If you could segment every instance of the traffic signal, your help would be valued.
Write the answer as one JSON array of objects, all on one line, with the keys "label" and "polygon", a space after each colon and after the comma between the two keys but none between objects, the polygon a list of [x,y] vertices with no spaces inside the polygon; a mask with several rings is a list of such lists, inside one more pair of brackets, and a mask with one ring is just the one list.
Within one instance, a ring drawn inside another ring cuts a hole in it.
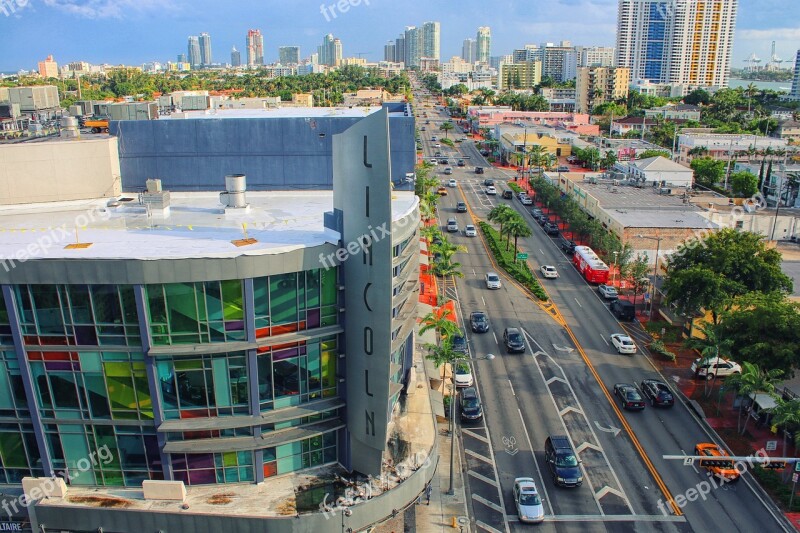
[{"label": "traffic signal", "polygon": [[765,469],[782,469],[786,467],[786,462],[778,461],[770,461],[770,462],[758,465]]},{"label": "traffic signal", "polygon": [[707,468],[711,467],[726,468],[733,468],[733,462],[729,459],[699,459],[699,465]]}]

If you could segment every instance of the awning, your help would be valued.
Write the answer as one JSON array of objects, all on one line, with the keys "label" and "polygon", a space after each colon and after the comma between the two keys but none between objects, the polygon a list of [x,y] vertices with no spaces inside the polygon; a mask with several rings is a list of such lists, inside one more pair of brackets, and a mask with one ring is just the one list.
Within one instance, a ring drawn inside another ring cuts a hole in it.
[{"label": "awning", "polygon": [[768,410],[775,408],[777,404],[774,398],[768,394],[762,393],[751,393],[747,396],[749,396],[755,406],[761,411]]}]

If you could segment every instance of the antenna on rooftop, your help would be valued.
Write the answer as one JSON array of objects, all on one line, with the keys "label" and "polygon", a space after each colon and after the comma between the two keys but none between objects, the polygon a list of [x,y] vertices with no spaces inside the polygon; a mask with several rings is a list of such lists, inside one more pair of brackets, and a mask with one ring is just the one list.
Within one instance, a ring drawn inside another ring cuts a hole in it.
[{"label": "antenna on rooftop", "polygon": [[76,243],[67,244],[63,249],[84,249],[89,247],[94,243],[80,243],[78,227],[76,224],[75,229],[75,237]]}]

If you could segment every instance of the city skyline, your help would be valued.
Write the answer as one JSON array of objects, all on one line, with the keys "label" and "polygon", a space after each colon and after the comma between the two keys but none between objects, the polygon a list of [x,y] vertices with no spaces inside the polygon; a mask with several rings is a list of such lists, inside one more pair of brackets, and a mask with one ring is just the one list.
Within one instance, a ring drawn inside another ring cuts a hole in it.
[{"label": "city skyline", "polygon": [[[59,63],[75,61],[136,65],[151,61],[167,61],[186,48],[187,36],[208,33],[217,45],[229,49],[233,46],[243,47],[248,27],[260,27],[265,37],[265,63],[277,62],[278,46],[294,44],[307,51],[314,50],[325,34],[334,33],[348,48],[347,56],[359,53],[370,62],[383,59],[383,46],[394,32],[425,19],[441,21],[441,60],[460,55],[464,38],[474,38],[478,26],[492,27],[492,55],[505,55],[524,45],[565,40],[584,46],[613,46],[616,39],[617,0],[563,0],[537,8],[535,17],[523,6],[509,2],[505,8],[488,11],[483,3],[467,0],[456,10],[419,3],[419,7],[374,2],[351,5],[349,10],[327,18],[321,14],[317,3],[273,7],[247,2],[234,12],[224,13],[202,9],[202,2],[190,14],[184,14],[174,0],[158,3],[115,3],[97,0],[79,9],[74,4],[54,3],[43,5],[31,2],[10,15],[0,18],[0,28],[7,37],[6,42],[27,42],[25,49],[0,54],[0,71],[32,70],[40,60],[51,53]],[[800,39],[800,14],[785,10],[785,3],[774,0],[739,0],[731,68],[744,68],[744,60],[754,53],[764,61],[769,59],[772,39],[776,41],[776,53],[784,60],[783,67],[791,67]],[[46,38],[30,40],[30,35],[49,25],[63,26],[66,20],[74,32],[48,33]],[[378,21],[393,20],[389,34],[383,25],[374,24]],[[74,39],[75,35],[91,32],[94,39]],[[168,16],[154,18],[158,11]]]}]

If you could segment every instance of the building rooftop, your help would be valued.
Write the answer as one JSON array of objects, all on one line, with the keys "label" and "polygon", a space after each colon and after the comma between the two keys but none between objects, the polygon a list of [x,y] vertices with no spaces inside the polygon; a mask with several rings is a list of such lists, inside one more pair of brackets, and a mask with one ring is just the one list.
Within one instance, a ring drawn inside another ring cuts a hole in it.
[{"label": "building rooftop", "polygon": [[[147,207],[139,202],[138,193],[124,193],[118,198],[120,206],[108,208],[109,198],[84,201],[59,202],[0,207],[0,260],[16,259],[137,259],[142,260],[231,257],[275,254],[326,243],[338,244],[339,234],[324,227],[324,213],[333,210],[333,191],[299,192],[295,191],[247,192],[249,210],[226,215],[217,192],[170,193],[170,217],[148,216]],[[411,212],[417,204],[417,197],[410,191],[394,191],[392,195],[393,218],[397,219]],[[256,239],[255,243],[238,246],[232,242],[245,238]],[[65,247],[76,242],[91,244],[85,247]]]},{"label": "building rooftop", "polygon": [[625,227],[658,228],[715,228],[717,225],[701,215],[698,209],[686,205],[683,209],[672,209],[668,210],[631,208],[607,210],[608,214]]},{"label": "building rooftop", "polygon": [[660,189],[649,186],[640,188],[622,184],[615,186],[611,180],[597,180],[598,183],[577,180],[572,177],[576,173],[570,173],[569,177],[579,187],[597,199],[601,207],[609,210],[618,209],[636,209],[665,210],[669,211],[693,209],[684,203],[682,194],[671,195],[658,193]]},{"label": "building rooftop", "polygon": [[629,162],[629,165],[634,166],[643,171],[668,171],[673,172],[677,171],[684,172],[693,172],[691,168],[672,161],[662,156],[657,156],[653,157]]},{"label": "building rooftop", "polygon": [[[261,109],[213,109],[201,111],[186,111],[159,118],[159,120],[211,119],[273,118],[313,118],[336,117],[361,118],[380,110],[381,106],[361,107],[288,107]],[[390,116],[400,114],[390,112]]]}]

